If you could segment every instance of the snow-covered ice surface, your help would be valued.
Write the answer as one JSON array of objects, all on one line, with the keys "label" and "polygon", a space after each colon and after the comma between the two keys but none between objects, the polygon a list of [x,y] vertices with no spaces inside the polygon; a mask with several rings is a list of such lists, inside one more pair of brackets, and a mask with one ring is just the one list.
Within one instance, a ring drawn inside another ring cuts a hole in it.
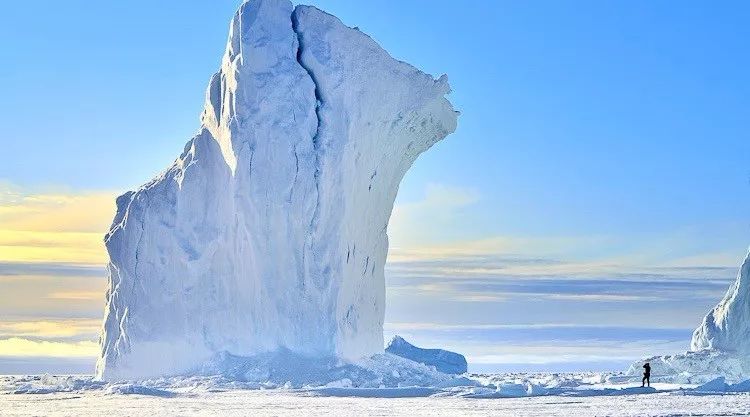
[{"label": "snow-covered ice surface", "polygon": [[385,303],[384,267],[388,246],[386,230],[400,181],[417,157],[456,129],[457,115],[445,96],[450,90],[446,77],[435,78],[393,58],[368,36],[313,7],[292,5],[288,0],[251,0],[243,4],[233,18],[221,69],[210,79],[200,128],[171,167],[146,185],[117,199],[117,213],[105,241],[109,256],[109,283],[98,374],[107,381],[189,373],[221,354],[248,356],[286,349],[303,355],[356,359],[383,352],[383,323]]},{"label": "snow-covered ice surface", "polygon": [[337,386],[268,389],[219,378],[203,377],[163,378],[130,383],[106,383],[94,381],[93,376],[0,376],[0,414],[10,416],[104,415],[115,416],[147,415],[152,416],[195,415],[333,415],[488,416],[627,416],[638,415],[667,416],[729,416],[750,415],[750,394],[730,392],[725,381],[716,381],[697,388],[693,385],[654,384],[655,389],[641,389],[633,378],[620,375],[587,373],[567,374],[513,374],[465,375],[472,384],[444,387],[350,388],[344,381]]}]

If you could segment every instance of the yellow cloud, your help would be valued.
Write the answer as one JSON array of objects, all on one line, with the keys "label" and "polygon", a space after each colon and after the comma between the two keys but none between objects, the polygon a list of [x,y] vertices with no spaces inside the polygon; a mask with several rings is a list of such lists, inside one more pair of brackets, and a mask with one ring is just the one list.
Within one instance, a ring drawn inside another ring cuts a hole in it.
[{"label": "yellow cloud", "polygon": [[104,298],[104,293],[101,291],[97,291],[93,290],[89,291],[74,291],[59,291],[50,293],[47,298],[59,300],[99,300]]},{"label": "yellow cloud", "polygon": [[18,336],[35,337],[68,337],[97,334],[101,326],[101,320],[97,319],[64,319],[62,320],[17,321],[5,322],[0,322],[0,334],[16,337]]},{"label": "yellow cloud", "polygon": [[41,262],[104,263],[107,258],[103,243],[103,236],[107,231],[115,212],[115,193],[105,192],[29,194],[13,193],[6,191],[0,199],[0,261],[13,262]]},{"label": "yellow cloud", "polygon": [[99,344],[91,341],[67,342],[37,341],[16,337],[12,337],[5,339],[0,339],[0,356],[29,357],[96,357],[99,352]]}]

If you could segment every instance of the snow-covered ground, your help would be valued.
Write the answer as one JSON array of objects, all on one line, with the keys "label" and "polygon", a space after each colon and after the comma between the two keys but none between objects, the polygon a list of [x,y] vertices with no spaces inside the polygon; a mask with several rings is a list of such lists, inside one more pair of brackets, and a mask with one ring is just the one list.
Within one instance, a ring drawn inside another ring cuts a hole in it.
[{"label": "snow-covered ground", "polygon": [[[716,415],[729,416],[750,414],[750,393],[710,392],[694,385],[655,383],[652,389],[642,389],[634,378],[623,375],[588,373],[540,374],[514,374],[466,375],[466,385],[439,387],[352,388],[343,384],[315,387],[269,389],[263,386],[209,377],[156,379],[137,383],[121,383],[109,384],[94,381],[92,376],[0,376],[0,415],[105,415],[109,416],[142,415],[450,415],[542,416],[591,415],[627,416],[632,415],[678,416],[687,415]],[[706,387],[723,389],[726,385],[714,384]]]},{"label": "snow-covered ground", "polygon": [[62,393],[43,395],[0,395],[0,409],[4,415],[13,416],[95,415],[120,416],[146,415],[151,416],[200,415],[290,415],[313,416],[348,415],[388,416],[395,415],[426,416],[626,416],[640,415],[667,416],[690,416],[701,415],[741,416],[750,414],[750,396],[745,394],[696,396],[669,394],[637,395],[613,397],[540,397],[478,400],[455,397],[384,398],[335,398],[283,391],[256,391],[204,393],[166,399],[155,397],[132,395],[109,395],[91,392],[82,394]]}]

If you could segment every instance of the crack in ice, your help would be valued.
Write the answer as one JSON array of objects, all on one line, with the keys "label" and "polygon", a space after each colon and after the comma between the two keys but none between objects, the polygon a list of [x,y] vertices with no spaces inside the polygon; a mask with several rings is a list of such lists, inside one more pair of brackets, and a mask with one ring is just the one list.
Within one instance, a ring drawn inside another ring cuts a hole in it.
[{"label": "crack in ice", "polygon": [[[316,100],[315,105],[315,113],[317,122],[315,131],[311,138],[313,149],[313,153],[315,160],[314,184],[316,192],[316,200],[312,217],[307,231],[308,245],[312,246],[313,235],[316,230],[319,221],[321,200],[320,177],[321,172],[320,165],[320,143],[319,139],[322,122],[321,109],[324,103],[319,84],[313,71],[304,61],[304,36],[299,29],[299,19],[298,15],[300,8],[296,7],[290,16],[291,20],[292,29],[296,36],[297,42],[296,61],[307,74],[314,86],[313,92]],[[306,251],[303,251],[303,265],[305,256]],[[313,274],[314,279],[318,274]]]}]

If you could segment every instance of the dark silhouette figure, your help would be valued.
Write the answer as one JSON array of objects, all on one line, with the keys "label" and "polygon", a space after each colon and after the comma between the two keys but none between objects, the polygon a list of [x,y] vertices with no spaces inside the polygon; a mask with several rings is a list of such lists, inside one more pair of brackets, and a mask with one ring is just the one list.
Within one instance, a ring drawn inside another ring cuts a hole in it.
[{"label": "dark silhouette figure", "polygon": [[647,383],[649,388],[650,386],[650,376],[651,368],[649,363],[648,362],[643,366],[644,370],[642,382],[642,387],[644,387]]}]

